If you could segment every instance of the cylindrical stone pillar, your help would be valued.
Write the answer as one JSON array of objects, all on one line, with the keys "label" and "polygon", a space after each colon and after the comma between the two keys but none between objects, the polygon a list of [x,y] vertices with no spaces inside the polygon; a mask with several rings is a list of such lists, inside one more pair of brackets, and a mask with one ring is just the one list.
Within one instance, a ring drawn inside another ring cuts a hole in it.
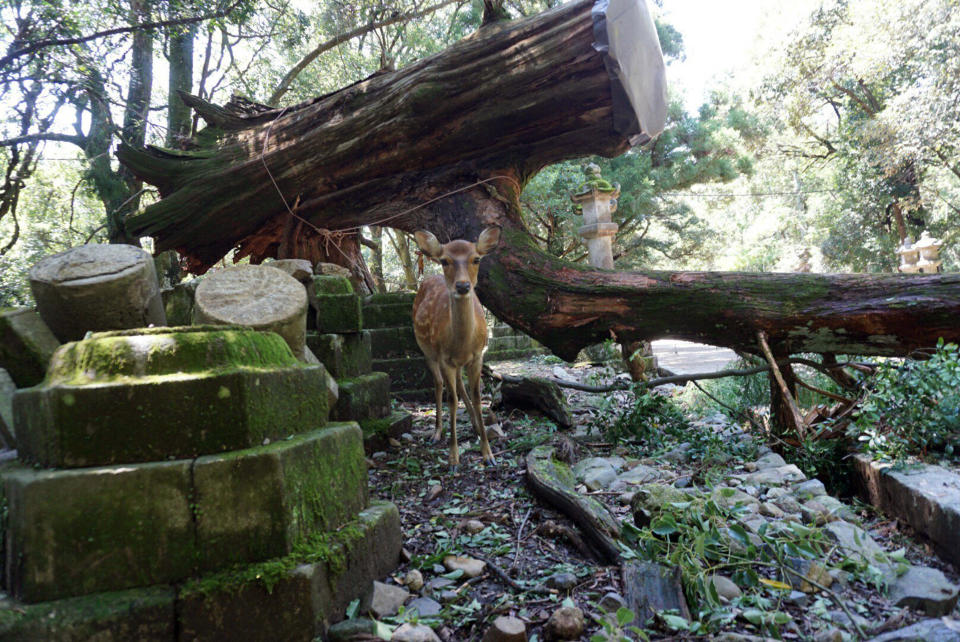
[{"label": "cylindrical stone pillar", "polygon": [[83,245],[43,259],[30,270],[29,279],[40,316],[59,340],[64,342],[82,339],[86,332],[130,329],[166,325],[164,310],[153,260],[149,253],[136,246],[119,245]]},{"label": "cylindrical stone pillar", "polygon": [[196,291],[193,318],[195,324],[207,323],[244,326],[259,330],[272,331],[283,337],[296,357],[305,361],[305,345],[307,302],[306,290],[302,284],[282,270],[266,265],[243,265],[217,271],[202,280]]}]

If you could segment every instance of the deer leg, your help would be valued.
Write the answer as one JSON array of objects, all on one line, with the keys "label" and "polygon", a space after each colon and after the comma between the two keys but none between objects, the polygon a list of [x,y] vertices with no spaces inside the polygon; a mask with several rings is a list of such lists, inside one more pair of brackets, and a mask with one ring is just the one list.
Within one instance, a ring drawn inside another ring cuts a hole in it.
[{"label": "deer leg", "polygon": [[458,389],[457,382],[460,378],[460,368],[455,368],[443,366],[441,370],[445,384],[448,390],[449,398],[450,429],[451,433],[449,457],[450,470],[455,473],[459,465],[459,451],[457,437],[456,422],[458,403]]},{"label": "deer leg", "polygon": [[480,441],[482,459],[485,465],[496,465],[496,460],[490,448],[483,421],[481,401],[482,371],[482,359],[477,359],[467,365],[468,390],[464,395],[465,400],[469,398],[473,409],[471,416]]},{"label": "deer leg", "polygon": [[435,431],[431,439],[434,442],[439,442],[442,438],[443,431],[442,414],[442,400],[444,385],[443,377],[438,363],[428,360],[428,366],[433,376],[435,385],[435,402],[436,406]]}]

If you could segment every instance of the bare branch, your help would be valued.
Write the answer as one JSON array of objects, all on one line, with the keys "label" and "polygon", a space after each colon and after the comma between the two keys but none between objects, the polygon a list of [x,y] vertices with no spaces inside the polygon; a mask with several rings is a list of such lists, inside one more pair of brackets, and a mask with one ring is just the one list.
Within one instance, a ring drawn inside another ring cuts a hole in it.
[{"label": "bare branch", "polygon": [[110,36],[144,30],[151,30],[169,27],[186,25],[224,17],[230,14],[240,5],[243,0],[237,0],[230,5],[215,12],[193,17],[143,23],[96,32],[88,35],[71,38],[52,38],[36,41],[13,51],[0,58],[0,70],[18,58],[52,46],[78,44]]}]

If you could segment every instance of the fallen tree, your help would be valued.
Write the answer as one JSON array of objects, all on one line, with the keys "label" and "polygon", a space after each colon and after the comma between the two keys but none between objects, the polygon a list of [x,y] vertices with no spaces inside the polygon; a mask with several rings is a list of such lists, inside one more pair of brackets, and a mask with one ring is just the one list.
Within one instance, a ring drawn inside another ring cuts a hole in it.
[{"label": "fallen tree", "polygon": [[[548,163],[588,154],[617,155],[659,131],[663,121],[662,59],[645,5],[634,0],[582,0],[515,23],[489,25],[445,51],[395,72],[381,73],[336,92],[286,109],[234,104],[221,107],[185,97],[210,125],[190,151],[120,148],[117,156],[138,176],[158,187],[163,199],[126,219],[130,233],[156,237],[158,249],[176,249],[187,257],[192,271],[203,272],[232,249],[256,262],[270,256],[310,258],[365,225],[387,225],[404,230],[429,229],[442,240],[476,237],[485,225],[503,226],[501,247],[481,263],[479,298],[499,317],[568,359],[584,346],[609,338],[625,341],[670,337],[705,342],[759,355],[761,330],[776,358],[799,352],[894,355],[933,345],[939,337],[960,341],[960,275],[851,275],[688,272],[615,272],[584,268],[540,252],[522,225],[518,196],[527,180]],[[617,42],[617,34],[637,34],[638,41]],[[359,244],[354,254],[336,262],[358,263]]]}]

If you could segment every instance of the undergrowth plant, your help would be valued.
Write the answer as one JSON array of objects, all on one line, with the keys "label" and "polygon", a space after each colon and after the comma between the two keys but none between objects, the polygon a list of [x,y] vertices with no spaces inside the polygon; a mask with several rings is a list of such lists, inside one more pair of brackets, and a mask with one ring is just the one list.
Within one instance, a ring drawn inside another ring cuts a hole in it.
[{"label": "undergrowth plant", "polygon": [[925,457],[937,453],[952,459],[960,458],[960,351],[956,344],[945,343],[941,338],[934,353],[926,360],[889,360],[878,363],[874,374],[866,384],[866,395],[853,422],[848,427],[848,436],[859,440],[870,454],[880,460],[900,462],[911,456]]}]

